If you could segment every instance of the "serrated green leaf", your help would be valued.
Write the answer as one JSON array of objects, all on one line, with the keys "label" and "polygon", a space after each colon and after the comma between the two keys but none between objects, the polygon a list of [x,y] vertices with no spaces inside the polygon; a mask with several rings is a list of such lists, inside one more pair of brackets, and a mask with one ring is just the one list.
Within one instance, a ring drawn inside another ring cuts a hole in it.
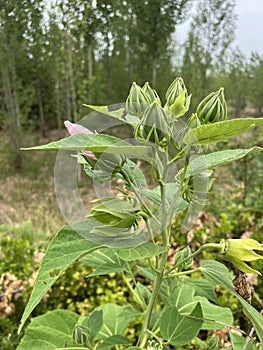
[{"label": "serrated green leaf", "polygon": [[202,272],[205,278],[209,281],[214,284],[220,284],[227,288],[240,302],[243,307],[244,312],[248,318],[249,318],[253,325],[257,334],[257,335],[261,342],[263,342],[263,317],[254,307],[247,303],[245,299],[244,299],[234,290],[230,274],[227,268],[222,264],[216,261],[210,260],[205,261],[201,261],[200,266]]},{"label": "serrated green leaf", "polygon": [[245,132],[258,125],[263,124],[263,118],[240,118],[218,122],[211,124],[202,125],[194,129],[188,131],[184,137],[183,142],[188,145],[192,145],[199,144],[201,145],[206,144],[210,144],[218,142],[227,140],[232,137],[239,135]]},{"label": "serrated green leaf", "polygon": [[89,242],[70,227],[62,227],[54,238],[53,238],[48,247],[36,279],[34,287],[29,300],[23,313],[19,328],[19,332],[20,332],[24,324],[31,313],[44,296],[49,289],[69,266],[77,260],[82,255],[92,251],[97,247],[97,245]]},{"label": "serrated green leaf", "polygon": [[[98,307],[94,310],[102,310],[103,314],[103,325],[101,329],[96,336],[95,339],[99,340],[100,339],[105,339],[113,335],[123,335],[130,322],[135,318],[133,311],[135,311],[131,305],[119,306],[115,304],[109,303],[110,304],[105,304]],[[125,312],[126,317],[122,317],[123,312]],[[130,316],[129,315],[129,310],[131,311]]]},{"label": "serrated green leaf", "polygon": [[263,148],[257,147],[253,147],[249,149],[240,149],[226,150],[214,152],[198,157],[191,161],[190,162],[187,168],[186,175],[186,176],[190,176],[190,175],[199,173],[207,169],[209,169],[219,165],[223,165],[228,163],[242,158],[254,151],[258,150],[262,151],[263,149]]},{"label": "serrated green leaf", "polygon": [[90,277],[100,275],[105,275],[114,272],[118,272],[125,271],[126,267],[126,263],[121,259],[118,256],[115,251],[109,248],[101,248],[85,256],[81,259],[82,262],[87,265],[96,269],[95,271],[88,275],[88,277]]},{"label": "serrated green leaf", "polygon": [[166,251],[166,248],[164,247],[159,246],[151,242],[146,242],[134,248],[129,248],[117,249],[116,252],[120,258],[126,261],[133,261],[138,259],[142,259],[158,255]]},{"label": "serrated green leaf", "polygon": [[110,350],[113,346],[120,345],[130,345],[131,343],[131,341],[127,338],[123,336],[119,335],[114,335],[107,338],[100,344],[95,348],[98,350]]},{"label": "serrated green leaf", "polygon": [[165,339],[172,345],[177,346],[181,346],[186,344],[192,340],[196,336],[202,325],[202,310],[200,304],[198,303],[195,308],[188,317],[183,316],[180,314],[175,306],[171,306],[163,311],[160,320],[160,330],[161,336]]},{"label": "serrated green leaf", "polygon": [[125,154],[137,156],[141,156],[147,154],[152,148],[145,146],[134,146],[123,140],[114,136],[102,134],[88,134],[80,133],[59,140],[51,142],[47,144],[33,147],[25,148],[21,148],[21,150],[83,150],[90,151],[96,153],[121,154]]},{"label": "serrated green leaf", "polygon": [[74,347],[75,344],[73,340],[72,334],[74,327],[78,320],[79,316],[71,311],[63,310],[55,310],[40,316],[34,318],[26,329],[25,334],[20,343],[16,349],[19,350],[27,350],[31,349],[44,350],[53,350],[64,349],[65,347],[75,349],[79,349],[79,347]]}]

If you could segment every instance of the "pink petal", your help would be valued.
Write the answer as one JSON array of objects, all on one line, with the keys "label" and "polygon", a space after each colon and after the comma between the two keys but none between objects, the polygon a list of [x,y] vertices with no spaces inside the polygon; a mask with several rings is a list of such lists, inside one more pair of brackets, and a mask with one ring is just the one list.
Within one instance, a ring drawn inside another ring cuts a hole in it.
[{"label": "pink petal", "polygon": [[93,159],[97,159],[94,154],[90,151],[82,151],[81,153],[86,156]]},{"label": "pink petal", "polygon": [[74,135],[80,133],[93,134],[93,132],[83,126],[78,124],[72,123],[69,121],[65,121],[64,124],[68,131],[70,135]]},{"label": "pink petal", "polygon": [[[64,124],[68,131],[70,135],[74,135],[80,133],[93,134],[93,132],[81,125],[74,123],[69,122],[71,121],[64,121]],[[82,154],[87,156],[88,157],[93,159],[97,159],[94,154],[90,151],[82,151]]]}]

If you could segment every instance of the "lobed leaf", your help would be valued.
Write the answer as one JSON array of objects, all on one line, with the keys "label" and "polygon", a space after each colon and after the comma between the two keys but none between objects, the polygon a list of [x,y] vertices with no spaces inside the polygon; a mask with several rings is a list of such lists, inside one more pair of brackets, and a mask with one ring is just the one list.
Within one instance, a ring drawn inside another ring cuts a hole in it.
[{"label": "lobed leaf", "polygon": [[181,346],[186,344],[194,338],[197,334],[201,328],[202,324],[202,318],[203,316],[201,307],[199,302],[194,309],[188,317],[181,315],[175,306],[171,306],[163,311],[160,320],[160,330],[161,336],[165,339],[172,345],[177,346]]},{"label": "lobed leaf", "polygon": [[227,288],[240,302],[243,308],[245,315],[249,318],[253,325],[260,341],[263,342],[263,316],[252,306],[235,291],[232,284],[232,280],[229,272],[226,266],[216,261],[210,260],[201,261],[200,265],[202,273],[203,273],[206,279],[215,285],[220,284]]},{"label": "lobed leaf", "polygon": [[30,349],[45,350],[55,350],[67,348],[68,349],[78,349],[81,347],[75,347],[75,343],[73,339],[72,334],[74,328],[80,316],[70,311],[64,310],[54,310],[50,312],[32,319],[31,323],[30,323],[25,332],[25,334],[17,348],[17,350],[26,350]]},{"label": "lobed leaf", "polygon": [[[120,306],[112,303],[108,303],[100,306],[94,310],[103,311],[103,324],[101,329],[96,336],[95,339],[105,339],[109,337],[117,334],[122,336],[130,322],[135,318],[134,309],[131,305]],[[121,315],[125,312],[125,317]]]},{"label": "lobed leaf", "polygon": [[65,226],[60,229],[57,234],[52,240],[49,245],[46,253],[44,257],[37,276],[34,287],[21,319],[18,332],[20,332],[24,324],[33,310],[41,300],[49,289],[69,266],[72,264],[84,254],[91,252],[98,247],[97,245],[88,241],[70,227]]},{"label": "lobed leaf", "polygon": [[137,156],[141,156],[147,154],[152,148],[145,146],[135,146],[121,139],[114,136],[102,134],[88,134],[80,133],[59,140],[51,142],[47,144],[26,148],[21,148],[21,150],[83,150],[90,151],[96,153],[121,154],[126,154]]}]

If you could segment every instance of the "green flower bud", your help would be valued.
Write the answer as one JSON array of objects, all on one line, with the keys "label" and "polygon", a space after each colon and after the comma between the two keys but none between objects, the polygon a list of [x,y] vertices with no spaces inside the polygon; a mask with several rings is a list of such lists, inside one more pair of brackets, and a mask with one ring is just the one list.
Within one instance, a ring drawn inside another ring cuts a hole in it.
[{"label": "green flower bud", "polygon": [[139,86],[138,86],[134,81],[130,90],[129,95],[126,101],[126,109],[127,113],[133,116],[142,116],[147,107],[151,104],[151,100],[147,93]]},{"label": "green flower bud", "polygon": [[109,154],[105,153],[99,154],[100,153],[93,154],[97,156],[94,158],[87,157],[86,158],[84,154],[79,161],[84,165],[84,169],[88,176],[94,180],[97,180],[101,182],[110,180],[114,175],[119,173],[126,161],[126,156],[119,154]]},{"label": "green flower bud", "polygon": [[253,239],[249,238],[245,238],[243,239],[227,239],[226,241],[222,241],[222,243],[225,243],[224,247],[221,253],[223,253],[225,258],[229,261],[238,269],[243,272],[248,273],[252,273],[261,274],[260,272],[252,268],[244,262],[249,262],[257,260],[263,259],[263,256],[258,254],[254,252],[254,250],[263,251],[262,245],[257,241]]},{"label": "green flower bud", "polygon": [[213,172],[212,170],[208,170],[183,178],[183,171],[179,171],[175,178],[177,184],[181,190],[183,199],[190,203],[191,202],[198,202],[198,199],[200,195],[203,197],[202,195],[208,193],[212,188],[215,179],[214,178],[210,178]]},{"label": "green flower bud", "polygon": [[78,325],[74,328],[73,333],[73,338],[76,344],[81,345],[85,345],[87,340],[87,328],[80,325]]},{"label": "green flower bud", "polygon": [[96,220],[101,223],[108,226],[116,228],[130,229],[132,227],[137,228],[139,221],[142,217],[139,211],[134,208],[129,202],[115,198],[107,200],[103,203],[92,208],[89,218]]},{"label": "green flower bud", "polygon": [[211,350],[218,350],[219,348],[219,338],[215,336],[213,336],[209,339],[208,344],[208,349]]},{"label": "green flower bud", "polygon": [[178,267],[178,271],[182,271],[187,269],[191,267],[193,263],[193,258],[191,257],[192,253],[189,246],[188,246],[176,253],[175,258],[174,265]]},{"label": "green flower bud", "polygon": [[211,93],[201,101],[197,108],[197,109],[196,113],[202,124],[214,123],[215,122],[223,121],[226,119],[227,113],[227,108],[224,95],[224,89],[220,88],[217,92],[213,92]]},{"label": "green flower bud", "polygon": [[167,90],[166,93],[166,102],[165,109],[166,109],[177,117],[183,116],[188,110],[190,105],[191,95],[188,95],[188,93],[183,80],[181,77],[177,77],[171,84]]},{"label": "green flower bud", "polygon": [[150,87],[149,83],[147,81],[142,88],[144,92],[145,92],[149,99],[151,103],[155,101],[156,99],[160,105],[161,103],[160,99],[156,91]]},{"label": "green flower bud", "polygon": [[135,139],[149,141],[158,145],[163,146],[167,145],[171,137],[171,131],[167,119],[165,112],[161,106],[159,105],[158,101],[154,101],[146,110],[141,121],[137,126],[135,130]]}]

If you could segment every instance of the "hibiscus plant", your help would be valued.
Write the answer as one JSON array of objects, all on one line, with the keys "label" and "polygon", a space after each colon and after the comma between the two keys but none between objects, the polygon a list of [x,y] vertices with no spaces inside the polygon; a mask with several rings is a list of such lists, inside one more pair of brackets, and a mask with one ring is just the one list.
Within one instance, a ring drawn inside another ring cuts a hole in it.
[{"label": "hibiscus plant", "polygon": [[[126,101],[123,105],[107,107],[87,106],[94,111],[79,124],[66,121],[65,125],[70,135],[58,141],[30,148],[34,150],[58,150],[61,156],[56,177],[58,200],[70,225],[62,227],[49,244],[38,274],[33,290],[21,320],[19,331],[23,328],[31,313],[52,286],[68,267],[74,264],[77,269],[80,260],[93,268],[92,277],[114,273],[119,275],[130,294],[127,305],[103,304],[88,314],[80,315],[70,311],[58,309],[32,319],[17,350],[40,349],[95,349],[99,350],[116,349],[220,349],[216,331],[226,328],[229,349],[263,349],[263,318],[260,312],[253,307],[250,299],[245,297],[233,284],[233,274],[229,266],[233,266],[243,274],[250,273],[261,274],[249,262],[262,259],[262,244],[253,239],[230,239],[227,235],[218,242],[207,242],[195,249],[190,245],[178,246],[179,236],[185,235],[194,223],[207,200],[207,195],[212,188],[214,167],[242,158],[254,151],[261,151],[260,147],[214,151],[211,145],[229,139],[263,123],[263,118],[241,118],[227,120],[227,110],[223,88],[208,95],[199,105],[195,113],[189,114],[190,96],[182,78],[176,78],[167,89],[165,104],[147,82],[142,88],[133,82]],[[68,164],[83,168],[84,172],[92,181],[97,196],[88,206],[84,206],[84,216],[74,201],[74,196],[67,187],[67,178],[75,175],[66,169]],[[247,334],[239,326],[230,307],[221,306],[217,294],[219,288],[226,290],[238,300],[250,325],[251,332]],[[111,125],[122,125],[129,129],[129,138],[113,136]],[[204,251],[214,252],[208,256],[222,256],[221,261],[201,259]],[[207,340],[202,340],[199,336],[201,330],[208,330],[210,335]],[[69,200],[66,204],[59,192],[65,188]],[[168,257],[172,244],[177,246],[172,259]],[[136,333],[128,332],[136,323]],[[175,224],[179,214],[181,227]],[[228,260],[231,264],[223,264]]]}]

